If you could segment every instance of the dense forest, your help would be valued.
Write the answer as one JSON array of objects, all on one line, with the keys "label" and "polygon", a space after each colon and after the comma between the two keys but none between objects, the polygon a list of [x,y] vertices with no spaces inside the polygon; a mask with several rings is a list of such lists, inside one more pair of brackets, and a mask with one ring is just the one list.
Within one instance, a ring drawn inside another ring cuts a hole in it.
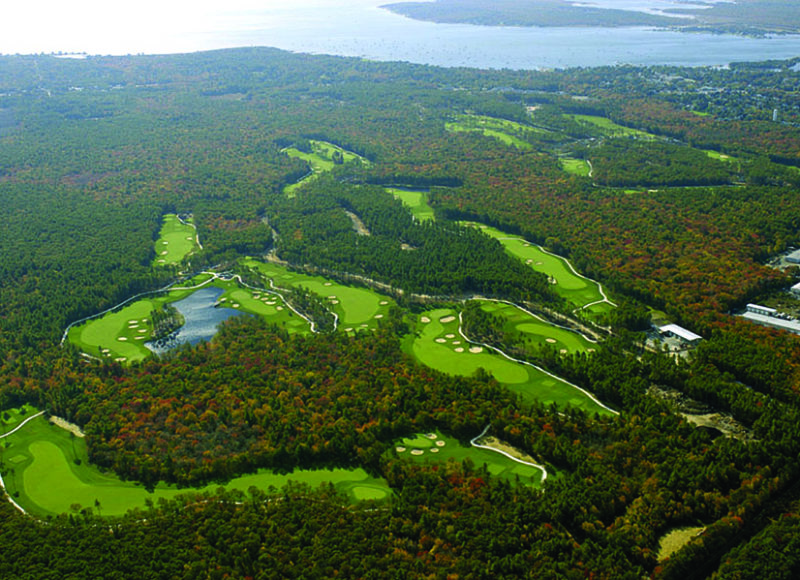
[{"label": "dense forest", "polygon": [[[0,568],[7,577],[280,578],[325,577],[380,578],[793,578],[800,572],[797,525],[800,476],[800,337],[737,319],[729,312],[794,282],[798,270],[765,267],[766,260],[800,243],[798,92],[800,75],[793,62],[714,69],[616,67],[545,72],[476,71],[242,49],[185,55],[59,59],[45,55],[0,58],[0,409],[32,404],[82,427],[93,464],[149,487],[166,480],[187,487],[220,482],[260,469],[362,467],[386,480],[394,492],[390,499],[351,505],[330,487],[195,494],[109,519],[87,507],[43,521],[0,502]],[[253,316],[230,319],[212,341],[132,364],[90,361],[61,338],[67,324],[173,281],[180,271],[233,271],[263,285],[237,262],[247,255],[284,262],[291,268],[390,293],[399,304],[374,332],[335,332],[327,298],[296,288],[287,299],[318,322],[320,332],[292,335]],[[525,402],[484,372],[457,378],[423,366],[407,354],[416,314],[432,305],[463,308],[465,328],[488,342],[509,346],[498,321],[462,301],[477,295],[518,302],[606,337],[594,352],[570,355],[546,348],[524,353],[536,364],[592,393],[620,413],[594,416],[574,407]],[[422,464],[403,459],[394,451],[397,438],[435,429],[468,443],[485,429],[534,458],[552,473],[541,490],[501,479],[471,461]],[[597,320],[574,312],[549,281],[463,219],[476,220],[540,243],[610,289],[621,308]],[[175,269],[152,267],[163,214],[192,214],[204,247]],[[701,333],[705,339],[686,357],[675,358],[644,341],[648,317],[655,312]],[[310,140],[327,141],[367,161],[333,161],[333,169],[284,193],[311,171],[307,163],[284,152],[289,146],[308,151]],[[424,189],[437,219],[418,221],[385,186]],[[466,116],[515,122],[514,140],[474,124],[457,133],[446,126]],[[696,426],[686,400],[737,425],[734,435]],[[661,537],[689,525],[703,530],[669,557],[658,556]],[[564,159],[590,160],[591,175],[565,171]]]}]

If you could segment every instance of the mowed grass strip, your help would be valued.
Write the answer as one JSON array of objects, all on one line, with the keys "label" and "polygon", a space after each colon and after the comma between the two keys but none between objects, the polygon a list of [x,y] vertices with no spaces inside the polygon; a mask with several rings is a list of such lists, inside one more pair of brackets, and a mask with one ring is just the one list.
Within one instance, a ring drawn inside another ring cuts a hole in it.
[{"label": "mowed grass strip", "polygon": [[405,438],[396,443],[395,450],[396,457],[425,463],[454,461],[460,464],[467,458],[477,467],[486,466],[488,472],[494,476],[515,482],[519,479],[520,483],[535,487],[541,487],[543,472],[538,468],[517,462],[499,453],[470,446],[463,446],[455,439],[437,432],[429,434],[419,434],[413,437]]},{"label": "mowed grass strip", "polygon": [[[121,515],[133,508],[144,508],[146,500],[156,501],[161,497],[169,499],[188,492],[214,492],[220,485],[181,489],[166,485],[158,485],[152,493],[133,482],[122,481],[114,473],[105,473],[89,463],[85,441],[39,417],[30,422],[0,445],[3,458],[13,465],[13,473],[7,471],[3,474],[10,492],[23,508],[38,516],[54,515],[71,511],[72,507],[92,508],[95,512],[105,516]],[[290,481],[303,482],[313,486],[330,482],[347,495],[353,502],[365,499],[381,499],[392,493],[384,480],[369,476],[363,469],[338,470],[297,470],[289,474],[276,474],[267,470],[233,479],[222,487],[244,491],[253,486],[266,490],[271,487],[280,488]]]},{"label": "mowed grass strip", "polygon": [[254,259],[247,259],[243,264],[255,269],[272,280],[276,286],[285,288],[302,287],[327,300],[330,307],[339,317],[339,329],[350,332],[359,330],[376,328],[380,319],[387,315],[394,301],[390,298],[366,288],[348,286],[326,278],[292,271],[281,265],[261,262]]},{"label": "mowed grass strip", "polygon": [[336,152],[341,154],[343,163],[347,163],[358,160],[365,164],[370,164],[367,160],[355,153],[328,142],[316,140],[310,140],[312,152],[304,152],[294,147],[285,148],[283,152],[289,156],[295,158],[300,159],[308,164],[311,170],[311,174],[305,177],[296,183],[288,185],[284,188],[284,194],[290,197],[294,196],[298,188],[317,177],[321,173],[331,171],[335,166],[333,159]]},{"label": "mowed grass strip", "polygon": [[459,115],[456,121],[445,123],[445,130],[452,132],[480,132],[484,135],[495,139],[509,146],[513,146],[522,149],[531,149],[533,145],[517,136],[529,133],[546,133],[546,130],[525,125],[509,120],[486,116],[476,115]]},{"label": "mowed grass strip", "polygon": [[594,352],[598,346],[576,332],[552,324],[514,305],[498,302],[483,300],[479,302],[483,310],[502,317],[505,321],[503,329],[504,333],[512,339],[513,343],[526,347],[532,346],[536,347],[549,346],[563,354],[587,353]]},{"label": "mowed grass strip", "polygon": [[395,188],[385,188],[386,191],[402,202],[411,212],[418,222],[422,222],[435,220],[435,216],[433,208],[429,206],[428,199],[429,192],[426,190],[418,190]]},{"label": "mowed grass strip", "polygon": [[591,413],[610,414],[610,412],[586,393],[562,380],[530,365],[513,361],[485,348],[468,343],[458,332],[458,313],[451,309],[436,309],[424,313],[419,316],[415,334],[404,343],[405,350],[426,366],[454,376],[472,376],[481,367],[510,390],[519,394],[526,400],[562,406],[569,404]]},{"label": "mowed grass strip", "polygon": [[653,140],[657,138],[655,135],[640,130],[627,127],[617,124],[610,119],[602,116],[574,114],[566,114],[565,116],[570,118],[580,124],[586,124],[599,128],[604,135],[609,136],[637,137],[644,139]]},{"label": "mowed grass strip", "polygon": [[155,244],[155,265],[174,265],[180,263],[184,258],[197,249],[196,238],[196,230],[191,225],[182,223],[175,214],[164,214],[159,237]]},{"label": "mowed grass strip", "polygon": [[577,275],[564,258],[549,253],[540,247],[521,238],[488,226],[472,223],[487,234],[501,242],[508,253],[520,259],[533,269],[548,276],[553,283],[553,290],[578,308],[604,299],[597,281]]},{"label": "mowed grass strip", "polygon": [[586,177],[590,176],[590,165],[586,160],[570,158],[571,157],[561,157],[559,160],[562,167],[565,171],[571,174]]}]

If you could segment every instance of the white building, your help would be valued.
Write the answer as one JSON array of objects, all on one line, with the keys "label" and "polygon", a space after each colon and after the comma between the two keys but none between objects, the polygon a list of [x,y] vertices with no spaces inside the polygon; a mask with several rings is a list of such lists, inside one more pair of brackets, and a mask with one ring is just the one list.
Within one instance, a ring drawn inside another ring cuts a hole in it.
[{"label": "white building", "polygon": [[689,344],[695,344],[700,341],[702,337],[676,324],[669,324],[658,328],[660,334],[668,336],[673,336]]},{"label": "white building", "polygon": [[774,317],[777,313],[777,310],[772,308],[750,303],[751,304],[747,304],[746,309],[747,312],[761,315],[770,317]]}]

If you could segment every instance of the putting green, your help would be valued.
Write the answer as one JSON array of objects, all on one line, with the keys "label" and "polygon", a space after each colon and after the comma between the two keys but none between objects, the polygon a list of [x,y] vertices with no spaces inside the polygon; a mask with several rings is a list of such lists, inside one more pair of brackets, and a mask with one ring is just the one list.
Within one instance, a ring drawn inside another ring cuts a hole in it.
[{"label": "putting green", "polygon": [[[91,508],[103,515],[120,515],[136,507],[144,508],[147,499],[155,501],[162,497],[169,499],[186,492],[197,491],[213,492],[220,486],[214,485],[193,489],[178,489],[173,486],[158,485],[152,494],[135,483],[120,480],[116,475],[102,472],[89,463],[85,441],[71,436],[67,431],[49,424],[42,416],[31,421],[16,433],[8,437],[10,447],[2,453],[4,458],[14,459],[14,471],[4,473],[9,492],[21,506],[32,513],[42,516],[69,512],[74,504]],[[279,475],[267,470],[233,479],[223,487],[245,491],[252,486],[265,490],[272,486],[280,488],[290,481],[304,482],[314,486],[330,482],[354,501],[386,498],[391,492],[384,480],[371,477],[362,469],[349,470],[337,469],[333,470],[297,470],[290,474]],[[75,463],[75,458],[80,459],[80,466]]]},{"label": "putting green", "polygon": [[402,202],[411,212],[414,217],[420,222],[430,221],[435,219],[435,215],[433,210],[428,203],[428,190],[417,190],[393,188],[385,188],[386,191]]},{"label": "putting green", "polygon": [[[418,435],[412,438],[406,438],[397,443],[395,449],[396,456],[401,458],[425,463],[454,461],[460,464],[467,458],[478,468],[485,465],[488,472],[495,476],[511,481],[517,481],[518,477],[520,483],[536,487],[541,487],[543,472],[536,467],[517,462],[501,454],[488,450],[470,446],[463,446],[455,439],[435,432],[436,439],[432,440],[426,435]],[[417,441],[421,442],[428,441],[428,447],[414,446],[408,443]],[[437,441],[441,445],[434,445]]]},{"label": "putting green", "polygon": [[155,244],[155,250],[156,256],[154,260],[155,265],[174,265],[179,263],[197,248],[196,237],[196,231],[189,220],[185,223],[181,222],[175,214],[164,214],[159,237]]},{"label": "putting green", "polygon": [[498,302],[483,300],[479,302],[484,311],[500,316],[504,319],[503,332],[510,337],[514,344],[522,347],[533,346],[537,347],[547,345],[565,354],[574,354],[580,352],[591,352],[597,349],[597,345],[579,334],[562,327],[556,326],[523,310],[516,306]]},{"label": "putting green", "polygon": [[590,173],[590,166],[586,160],[577,159],[566,157],[559,160],[563,169],[570,174],[581,176],[588,177]]},{"label": "putting green", "polygon": [[437,309],[421,314],[416,325],[417,333],[404,342],[404,349],[423,364],[450,375],[459,376],[471,376],[481,367],[498,381],[527,400],[541,402],[545,404],[572,405],[592,413],[596,412],[607,415],[612,413],[582,390],[533,366],[513,361],[485,348],[468,344],[458,332],[458,314],[450,309]]},{"label": "putting green", "polygon": [[243,265],[255,269],[272,280],[276,286],[285,288],[302,287],[328,300],[330,307],[339,317],[339,329],[351,332],[361,329],[376,328],[379,320],[388,314],[389,310],[394,303],[392,299],[368,289],[344,285],[326,278],[291,271],[281,265],[261,262],[254,259],[246,259]]}]

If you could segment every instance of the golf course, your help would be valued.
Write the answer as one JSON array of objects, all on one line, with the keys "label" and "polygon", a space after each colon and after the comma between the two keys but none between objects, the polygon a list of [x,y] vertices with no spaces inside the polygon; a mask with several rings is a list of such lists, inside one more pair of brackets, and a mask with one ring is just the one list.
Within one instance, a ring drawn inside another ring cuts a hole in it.
[{"label": "golf course", "polygon": [[343,164],[358,160],[364,163],[369,163],[366,159],[329,142],[317,140],[310,140],[311,152],[306,152],[294,147],[289,147],[283,150],[286,155],[299,159],[307,163],[309,167],[309,173],[298,181],[285,187],[283,191],[288,197],[293,197],[300,186],[316,178],[319,174],[330,171],[334,168],[337,163],[334,159],[339,159],[338,163]]},{"label": "golf course", "polygon": [[447,374],[459,376],[471,376],[481,367],[499,382],[525,399],[546,404],[571,405],[591,413],[610,414],[614,412],[585,391],[535,366],[502,355],[486,347],[470,343],[460,333],[458,313],[453,309],[441,308],[422,313],[417,320],[416,333],[404,342],[405,350],[423,364]]},{"label": "golf course", "polygon": [[386,187],[386,191],[402,202],[407,207],[418,222],[422,222],[435,220],[435,215],[433,210],[428,203],[429,190],[423,190],[400,188],[394,188]]},{"label": "golf course", "polygon": [[[41,517],[89,508],[99,515],[108,516],[121,515],[132,508],[145,508],[147,500],[154,502],[161,498],[170,498],[189,492],[214,492],[220,485],[210,485],[202,488],[182,489],[160,483],[152,493],[135,483],[120,480],[116,475],[103,472],[89,462],[85,440],[48,421],[43,415],[30,421],[15,433],[0,440],[0,461],[7,491],[21,507],[33,515]],[[263,469],[256,473],[242,476],[228,482],[222,487],[247,491],[252,485],[263,490],[282,487],[289,481],[301,482],[316,486],[328,481],[354,501],[387,498],[391,491],[383,480],[369,476],[363,469],[309,470],[297,470],[289,474],[279,474]]]},{"label": "golf course", "polygon": [[444,435],[439,432],[432,432],[404,438],[396,443],[394,450],[397,457],[420,462],[444,462],[451,460],[459,463],[468,458],[477,468],[485,465],[488,472],[495,476],[515,482],[518,478],[521,483],[541,488],[544,473],[543,469],[517,461],[500,453],[486,449],[472,446],[463,446],[455,439]]},{"label": "golf course", "polygon": [[394,301],[390,298],[367,288],[345,285],[324,277],[295,272],[279,264],[262,262],[254,259],[247,259],[242,263],[246,266],[254,269],[271,280],[275,287],[282,288],[302,287],[327,300],[329,307],[338,316],[338,328],[349,333],[357,331],[376,328],[378,323],[388,312]]},{"label": "golf course", "polygon": [[178,264],[187,256],[199,248],[196,230],[190,218],[182,220],[175,214],[164,214],[163,222],[158,239],[155,243],[155,265],[165,266]]},{"label": "golf course", "polygon": [[459,115],[454,121],[446,123],[445,127],[448,132],[480,132],[485,136],[493,138],[509,146],[524,150],[531,149],[532,145],[523,138],[526,134],[535,133],[546,133],[546,130],[533,127],[505,119],[480,115]]}]

